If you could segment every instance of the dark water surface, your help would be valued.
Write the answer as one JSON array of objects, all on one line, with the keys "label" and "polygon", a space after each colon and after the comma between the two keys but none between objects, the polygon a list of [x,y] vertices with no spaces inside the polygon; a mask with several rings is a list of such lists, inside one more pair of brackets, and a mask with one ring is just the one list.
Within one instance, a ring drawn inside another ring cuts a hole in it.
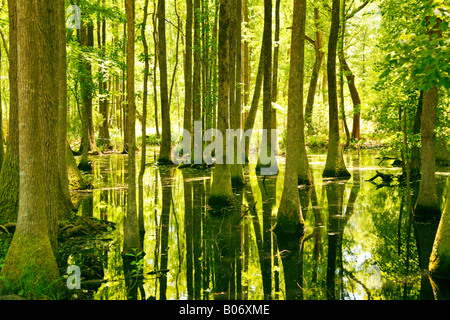
[{"label": "dark water surface", "polygon": [[[433,223],[416,224],[407,212],[405,190],[395,179],[390,186],[382,186],[379,177],[373,182],[366,181],[376,175],[376,170],[386,173],[399,174],[402,170],[391,166],[391,160],[379,165],[378,152],[373,149],[349,152],[345,158],[352,179],[345,181],[324,180],[321,176],[326,158],[326,154],[311,154],[309,158],[315,181],[315,188],[300,187],[301,204],[306,224],[306,233],[302,239],[278,239],[271,229],[274,225],[284,179],[284,160],[279,158],[280,172],[277,176],[264,179],[255,175],[253,164],[245,170],[246,184],[241,190],[235,190],[236,206],[214,214],[206,207],[212,170],[180,169],[170,166],[147,166],[143,182],[144,210],[140,220],[140,234],[145,255],[122,258],[124,219],[126,213],[126,174],[127,157],[123,155],[108,155],[92,157],[94,171],[88,177],[96,189],[78,195],[83,197],[80,213],[116,223],[116,229],[104,235],[83,253],[69,257],[69,263],[81,265],[81,276],[94,272],[106,280],[93,286],[93,299],[277,299],[303,299],[307,300],[328,299],[433,299],[433,290],[428,276],[424,273],[437,225]],[[449,172],[439,172],[437,176],[438,194],[442,201],[447,187]],[[419,185],[413,185],[413,202]]]}]

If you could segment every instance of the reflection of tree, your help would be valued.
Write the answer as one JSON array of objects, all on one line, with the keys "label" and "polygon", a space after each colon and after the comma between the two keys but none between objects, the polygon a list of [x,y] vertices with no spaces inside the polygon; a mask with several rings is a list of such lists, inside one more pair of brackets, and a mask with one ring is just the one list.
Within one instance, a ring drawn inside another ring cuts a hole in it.
[{"label": "reflection of tree", "polygon": [[285,234],[281,234],[277,236],[278,248],[282,263],[284,272],[284,277],[286,297],[287,300],[303,300],[303,242],[303,236],[289,236]]},{"label": "reflection of tree", "polygon": [[239,253],[235,251],[240,248],[236,240],[240,239],[240,207],[230,207],[220,213],[212,211],[209,214],[205,222],[205,228],[210,229],[212,245],[211,246],[213,256],[211,269],[213,270],[213,289],[214,299],[219,300],[225,299],[226,300],[236,299],[236,260],[240,258]]},{"label": "reflection of tree", "polygon": [[[159,232],[160,241],[159,258],[159,269],[163,270],[167,269],[168,263],[169,237],[169,232],[170,214],[172,206],[172,188],[173,168],[169,166],[170,167],[160,167],[159,171],[161,179],[162,193],[162,207],[160,219]],[[167,276],[168,275],[164,274],[159,278],[160,282],[160,300],[166,300],[167,284]]]}]

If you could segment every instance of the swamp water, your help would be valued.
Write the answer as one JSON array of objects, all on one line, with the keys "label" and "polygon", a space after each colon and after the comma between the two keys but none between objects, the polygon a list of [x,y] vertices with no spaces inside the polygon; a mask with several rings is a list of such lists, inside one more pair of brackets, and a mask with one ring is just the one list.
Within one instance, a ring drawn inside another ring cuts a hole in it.
[{"label": "swamp water", "polygon": [[[278,239],[271,229],[274,225],[284,177],[284,158],[279,158],[280,173],[276,176],[263,178],[256,176],[253,165],[245,169],[246,186],[235,191],[235,208],[228,208],[219,213],[208,210],[207,202],[212,170],[181,169],[171,166],[148,165],[143,180],[143,215],[139,216],[140,234],[144,255],[122,257],[126,195],[127,156],[114,154],[92,157],[93,171],[87,177],[95,188],[84,192],[74,192],[73,196],[82,198],[79,214],[113,222],[116,228],[81,246],[80,250],[67,258],[67,263],[80,266],[82,279],[98,279],[82,287],[90,290],[89,299],[113,300],[140,299],[303,299],[307,300],[328,299],[434,299],[433,290],[428,276],[422,270],[426,268],[438,222],[417,225],[408,213],[406,207],[405,189],[395,180],[388,186],[380,185],[381,178],[368,182],[377,172],[400,174],[402,169],[391,166],[391,160],[381,163],[375,150],[348,151],[345,159],[351,178],[346,181],[326,180],[321,177],[327,154],[310,154],[309,159],[315,182],[315,188],[300,187],[301,204],[306,225],[305,235],[300,239]],[[437,177],[438,194],[443,203],[444,189],[449,187],[447,183],[449,172],[438,172]],[[413,202],[418,190],[413,184]]]}]

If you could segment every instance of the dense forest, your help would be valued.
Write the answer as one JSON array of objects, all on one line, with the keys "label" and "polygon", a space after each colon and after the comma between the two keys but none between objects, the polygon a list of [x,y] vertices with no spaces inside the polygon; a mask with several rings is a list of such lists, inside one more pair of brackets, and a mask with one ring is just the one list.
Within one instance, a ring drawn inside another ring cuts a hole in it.
[{"label": "dense forest", "polygon": [[447,299],[450,286],[450,4],[444,0],[260,0],[3,0],[0,4],[0,299],[329,299]]}]

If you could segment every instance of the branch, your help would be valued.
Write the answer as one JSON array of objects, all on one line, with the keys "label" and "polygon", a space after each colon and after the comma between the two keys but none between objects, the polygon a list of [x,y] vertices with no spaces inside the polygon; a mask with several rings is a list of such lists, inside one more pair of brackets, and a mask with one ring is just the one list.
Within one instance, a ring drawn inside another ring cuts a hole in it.
[{"label": "branch", "polygon": [[366,7],[371,1],[372,0],[366,0],[365,2],[358,7],[354,9],[351,13],[347,15],[345,19],[348,20],[352,18],[360,11]]},{"label": "branch", "polygon": [[311,38],[309,36],[305,35],[305,39],[310,42],[313,46],[314,48],[315,46],[315,41]]}]

